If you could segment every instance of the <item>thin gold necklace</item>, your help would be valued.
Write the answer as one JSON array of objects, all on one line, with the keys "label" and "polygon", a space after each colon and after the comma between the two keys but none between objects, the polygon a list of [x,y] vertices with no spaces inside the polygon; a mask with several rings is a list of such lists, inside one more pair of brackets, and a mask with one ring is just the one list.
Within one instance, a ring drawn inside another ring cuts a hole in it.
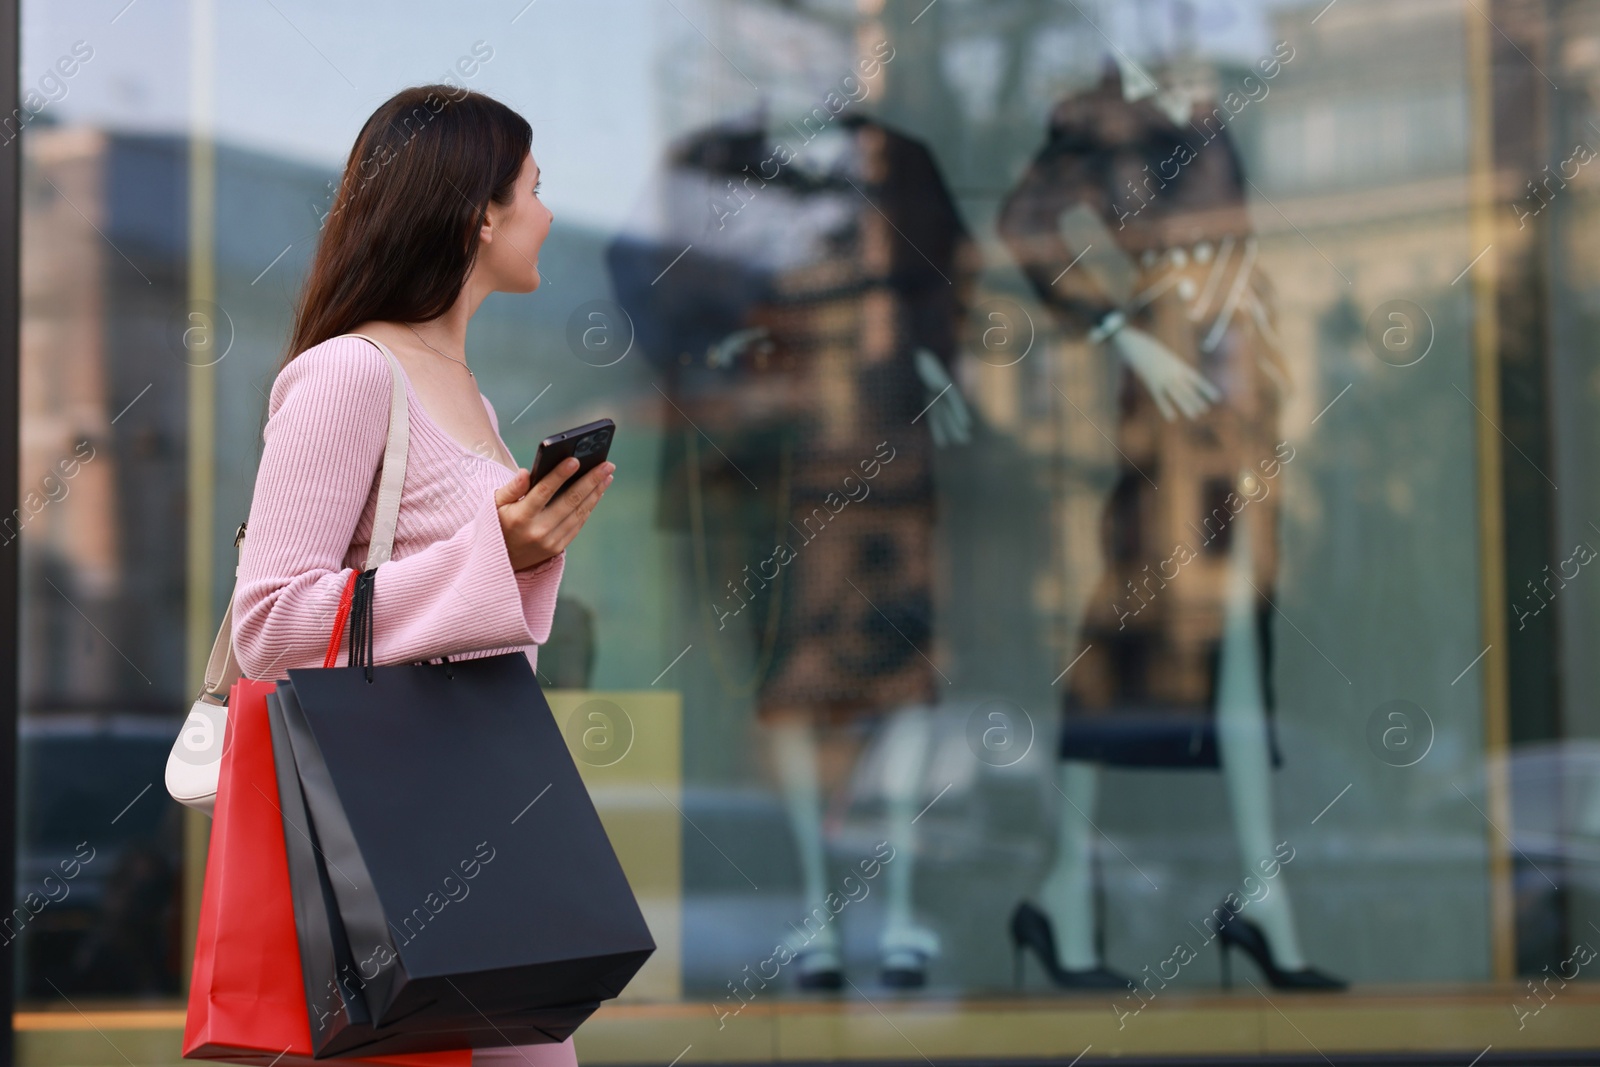
[{"label": "thin gold necklace", "polygon": [[467,365],[463,360],[450,356],[438,349],[426,340],[410,323],[406,323],[407,327],[423,344],[443,357],[458,363],[468,370],[469,375],[475,379],[475,374]]}]

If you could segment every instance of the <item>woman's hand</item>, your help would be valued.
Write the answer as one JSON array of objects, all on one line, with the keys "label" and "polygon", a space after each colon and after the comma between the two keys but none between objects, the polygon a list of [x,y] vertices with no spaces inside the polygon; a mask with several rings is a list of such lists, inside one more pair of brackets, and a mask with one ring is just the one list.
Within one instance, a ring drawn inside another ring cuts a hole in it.
[{"label": "woman's hand", "polygon": [[524,468],[496,491],[495,500],[509,557],[514,571],[529,568],[550,559],[564,550],[583,526],[613,479],[614,463],[600,463],[552,502],[551,498],[580,465],[577,459],[569,457],[529,490],[531,472]]}]

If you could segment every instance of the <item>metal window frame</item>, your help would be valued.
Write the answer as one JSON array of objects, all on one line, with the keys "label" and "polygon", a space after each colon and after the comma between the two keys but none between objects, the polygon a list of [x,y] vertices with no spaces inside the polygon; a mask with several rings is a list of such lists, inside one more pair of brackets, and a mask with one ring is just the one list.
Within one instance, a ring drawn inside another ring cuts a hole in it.
[{"label": "metal window frame", "polygon": [[[21,136],[0,147],[0,499],[8,510],[19,497],[20,421],[20,208]],[[0,790],[0,880],[6,887],[7,911],[15,902],[17,826],[17,745],[19,710],[20,634],[19,606],[20,541],[13,541],[10,551],[0,551],[0,648],[12,648],[12,654],[0,658],[0,776],[10,787]],[[17,0],[0,0],[0,62],[7,74],[0,81],[0,115],[13,115],[20,106],[20,5]],[[11,1067],[14,1060],[13,1016],[15,1001],[14,969],[8,960],[0,969],[0,995],[4,1005],[0,1051],[0,1066]]]}]

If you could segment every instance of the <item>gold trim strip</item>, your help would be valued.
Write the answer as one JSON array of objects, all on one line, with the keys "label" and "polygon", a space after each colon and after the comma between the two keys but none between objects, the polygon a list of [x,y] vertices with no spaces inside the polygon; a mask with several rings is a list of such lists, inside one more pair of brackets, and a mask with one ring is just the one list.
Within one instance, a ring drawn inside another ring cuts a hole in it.
[{"label": "gold trim strip", "polygon": [[1508,781],[1509,717],[1509,660],[1507,644],[1501,450],[1497,427],[1500,414],[1498,343],[1498,264],[1495,252],[1492,39],[1486,16],[1471,2],[1463,4],[1472,129],[1470,165],[1471,195],[1470,220],[1471,254],[1485,248],[1485,254],[1472,270],[1474,389],[1482,415],[1475,418],[1479,525],[1482,640],[1488,649],[1483,662],[1484,759],[1489,826],[1485,828],[1489,865],[1491,975],[1503,982],[1515,977],[1515,920],[1510,853],[1505,837],[1513,831]]},{"label": "gold trim strip", "polygon": [[[773,1063],[830,1058],[860,1061],[917,1059],[913,1045],[931,1056],[976,1058],[997,1062],[1016,1057],[1072,1057],[1092,1043],[1097,1055],[1227,1055],[1460,1051],[1469,1059],[1489,1044],[1502,1051],[1594,1048],[1600,1028],[1600,990],[1568,986],[1523,1030],[1506,1006],[1525,991],[1505,984],[1414,991],[1415,987],[1362,987],[1347,994],[1296,994],[1272,989],[1267,1000],[1257,993],[1178,995],[1151,1004],[1138,1017],[1120,1020],[1099,996],[1035,996],[1016,999],[897,999],[874,990],[873,1000],[754,1002],[722,1028],[704,1003],[606,1005],[577,1032],[577,1051],[583,1064],[666,1062],[681,1053],[683,1064],[736,1060]],[[23,1067],[69,1062],[55,1055],[85,1037],[104,1059],[70,1061],[90,1067],[125,1067],[111,1046],[101,1047],[109,1032],[146,1032],[156,1044],[170,1043],[176,1063],[184,1012],[168,1008],[155,1010],[18,1012],[13,1019],[21,1041]]]},{"label": "gold trim strip", "polygon": [[[188,485],[186,634],[185,693],[194,693],[201,685],[216,625],[211,608],[214,586],[213,526],[215,517],[216,441],[215,413],[216,367],[188,364]],[[213,140],[214,14],[211,0],[190,0],[190,136],[188,166],[188,275],[186,312],[209,307],[215,302],[215,157]],[[183,960],[192,960],[195,948],[210,822],[202,813],[184,810],[184,866],[182,872]],[[209,323],[207,349],[215,343],[217,323]],[[185,966],[181,988],[189,988],[189,971]]]},{"label": "gold trim strip", "polygon": [[185,1020],[185,1011],[181,1009],[155,1010],[131,1010],[75,1011],[20,1011],[13,1014],[13,1028],[17,1031],[74,1031],[100,1029],[140,1030],[173,1029],[181,1033]]}]

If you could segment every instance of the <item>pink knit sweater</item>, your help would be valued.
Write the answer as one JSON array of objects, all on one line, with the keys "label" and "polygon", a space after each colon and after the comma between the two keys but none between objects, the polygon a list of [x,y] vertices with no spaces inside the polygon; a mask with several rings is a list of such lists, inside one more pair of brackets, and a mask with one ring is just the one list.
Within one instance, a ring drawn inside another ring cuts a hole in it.
[{"label": "pink knit sweater", "polygon": [[[321,667],[349,569],[363,567],[375,518],[380,466],[387,435],[392,380],[385,355],[367,341],[342,336],[317,344],[290,361],[273,383],[261,457],[239,567],[233,622],[234,653],[246,678],[281,679],[290,667]],[[526,570],[512,570],[494,502],[495,491],[515,473],[500,461],[470,451],[429,418],[408,379],[409,449],[391,559],[378,567],[374,581],[373,659],[381,665],[447,656],[465,658],[522,650],[536,667],[538,644],[548,641],[565,553]],[[348,662],[348,628],[337,661]],[[498,420],[486,396],[484,402],[498,438]]]}]

